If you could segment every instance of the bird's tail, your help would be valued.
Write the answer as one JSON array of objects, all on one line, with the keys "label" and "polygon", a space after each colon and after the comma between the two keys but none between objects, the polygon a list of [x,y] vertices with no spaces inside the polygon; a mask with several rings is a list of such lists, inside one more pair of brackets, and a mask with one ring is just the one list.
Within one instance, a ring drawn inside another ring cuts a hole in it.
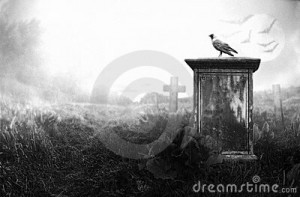
[{"label": "bird's tail", "polygon": [[228,51],[228,52],[225,53],[229,55],[231,56],[235,56],[233,54]]},{"label": "bird's tail", "polygon": [[237,54],[239,53],[228,45],[225,45],[224,48],[227,52],[230,52],[231,51]]},{"label": "bird's tail", "polygon": [[238,52],[232,48],[230,46],[229,48],[230,50],[235,53],[238,54]]}]

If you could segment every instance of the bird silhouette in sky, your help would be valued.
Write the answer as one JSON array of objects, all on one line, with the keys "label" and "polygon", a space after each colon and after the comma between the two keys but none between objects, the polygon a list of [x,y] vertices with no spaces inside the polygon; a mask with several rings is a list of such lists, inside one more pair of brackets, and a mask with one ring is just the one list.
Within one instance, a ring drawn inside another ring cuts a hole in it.
[{"label": "bird silhouette in sky", "polygon": [[260,33],[269,33],[271,30],[273,26],[277,20],[275,18],[270,25],[265,29],[261,31],[257,32]]},{"label": "bird silhouette in sky", "polygon": [[259,45],[263,47],[267,47],[267,46],[271,45],[271,44],[276,42],[274,39],[273,41],[266,43],[256,43]]},{"label": "bird silhouette in sky", "polygon": [[226,34],[223,35],[224,38],[228,38],[233,36],[237,34],[243,32],[240,30],[239,30]]},{"label": "bird silhouette in sky", "polygon": [[240,42],[244,44],[246,43],[250,43],[252,30],[249,30],[248,37],[244,40]]},{"label": "bird silhouette in sky", "polygon": [[220,20],[223,22],[232,24],[241,25],[248,21],[252,16],[253,18],[253,15],[249,15],[241,19],[237,20]]},{"label": "bird silhouette in sky", "polygon": [[279,44],[280,43],[277,43],[271,48],[263,51],[266,52],[271,53],[272,52],[276,49]]},{"label": "bird silhouette in sky", "polygon": [[209,37],[211,38],[212,42],[212,44],[216,50],[220,51],[220,53],[219,57],[221,57],[223,52],[224,53],[227,54],[231,56],[235,56],[230,52],[238,53],[237,51],[232,48],[226,43],[217,38],[214,34],[210,34]]}]

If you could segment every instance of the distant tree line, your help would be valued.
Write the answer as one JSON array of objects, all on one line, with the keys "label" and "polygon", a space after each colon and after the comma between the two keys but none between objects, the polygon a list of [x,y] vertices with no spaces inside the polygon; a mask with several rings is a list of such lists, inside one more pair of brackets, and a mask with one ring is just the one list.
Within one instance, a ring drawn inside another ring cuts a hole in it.
[{"label": "distant tree line", "polygon": [[[1,5],[0,8],[0,86],[0,94],[10,96],[22,100],[29,100],[36,98],[52,102],[62,101],[87,102],[90,98],[81,91],[74,76],[58,75],[54,77],[50,77],[45,71],[44,65],[43,52],[41,46],[41,38],[43,33],[39,21],[35,19],[27,20],[18,20],[16,21],[10,20],[8,6]],[[4,4],[9,3],[9,1],[4,3]]]}]

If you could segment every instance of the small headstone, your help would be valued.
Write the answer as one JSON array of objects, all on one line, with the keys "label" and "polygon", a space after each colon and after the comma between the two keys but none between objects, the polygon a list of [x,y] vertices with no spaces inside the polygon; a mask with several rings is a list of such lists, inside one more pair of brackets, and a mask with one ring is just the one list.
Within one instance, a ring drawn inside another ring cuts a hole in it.
[{"label": "small headstone", "polygon": [[274,84],[276,85],[272,85],[273,92],[274,104],[274,109],[276,114],[280,114],[281,98],[281,92],[280,85],[278,84]]},{"label": "small headstone", "polygon": [[280,119],[281,117],[282,124],[284,128],[284,119],[282,105],[281,91],[280,84],[276,84],[272,86],[273,91],[274,105],[274,111],[276,118]]},{"label": "small headstone", "polygon": [[169,110],[171,112],[176,112],[178,108],[178,93],[180,92],[184,92],[186,91],[186,87],[184,86],[179,86],[178,83],[178,77],[171,77],[170,84],[171,85],[164,85],[163,87],[163,91],[168,92],[170,93]]}]

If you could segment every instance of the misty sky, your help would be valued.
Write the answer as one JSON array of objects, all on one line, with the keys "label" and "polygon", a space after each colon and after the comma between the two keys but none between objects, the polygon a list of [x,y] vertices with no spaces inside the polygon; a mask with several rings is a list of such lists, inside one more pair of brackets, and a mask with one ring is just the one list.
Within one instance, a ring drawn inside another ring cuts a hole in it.
[{"label": "misty sky", "polygon": [[[250,0],[246,1],[236,0],[205,1],[191,0],[167,0],[163,1],[155,0],[150,1],[140,0],[54,0],[33,0],[29,1],[15,0],[9,0],[10,20],[27,20],[34,18],[40,20],[43,32],[42,43],[45,69],[52,75],[60,74],[71,75],[80,79],[81,87],[90,92],[100,72],[113,60],[125,54],[139,50],[155,50],[171,55],[179,61],[192,76],[192,72],[184,62],[185,58],[217,57],[218,53],[212,46],[208,34],[216,33],[225,39],[239,52],[238,56],[261,57],[262,61],[260,68],[254,75],[254,86],[255,90],[271,89],[272,84],[279,83],[283,86],[300,85],[300,2],[283,0]],[[156,67],[151,67],[146,63],[139,68],[129,70],[114,83],[112,90],[121,92],[131,83],[142,78],[154,78],[165,83],[169,82],[170,72]],[[274,23],[268,33],[261,33],[273,23]],[[242,24],[237,23],[247,16],[250,17]],[[1,0],[0,5],[4,4],[8,0]],[[136,90],[141,94],[144,90]],[[184,84],[192,87],[192,77],[191,84]],[[152,91],[162,91],[162,89]]]}]

